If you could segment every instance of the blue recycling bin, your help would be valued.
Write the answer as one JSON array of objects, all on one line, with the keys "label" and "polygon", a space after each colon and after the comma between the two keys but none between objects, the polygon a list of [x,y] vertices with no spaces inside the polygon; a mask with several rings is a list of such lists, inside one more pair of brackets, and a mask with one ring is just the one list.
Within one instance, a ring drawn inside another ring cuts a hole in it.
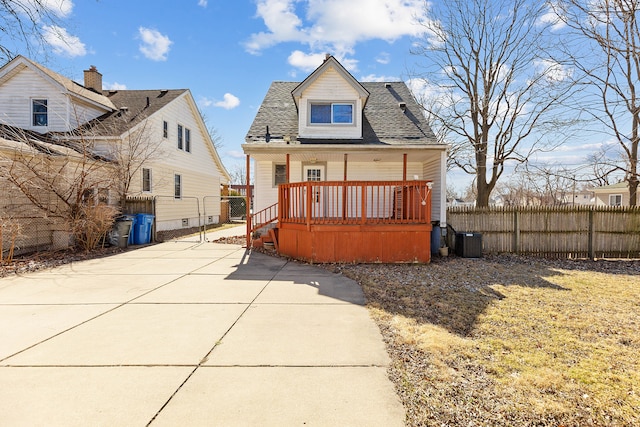
[{"label": "blue recycling bin", "polygon": [[151,239],[151,231],[154,218],[154,215],[148,214],[136,214],[136,223],[134,229],[134,244],[138,245],[142,244],[146,244],[150,243]]}]

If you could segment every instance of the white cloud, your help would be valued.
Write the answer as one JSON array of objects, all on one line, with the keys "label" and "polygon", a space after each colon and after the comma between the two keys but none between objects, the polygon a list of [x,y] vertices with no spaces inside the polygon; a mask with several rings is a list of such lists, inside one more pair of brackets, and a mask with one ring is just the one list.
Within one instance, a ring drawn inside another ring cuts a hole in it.
[{"label": "white cloud", "polygon": [[537,24],[544,26],[549,25],[552,32],[553,31],[558,31],[566,27],[566,24],[556,12],[563,9],[557,4],[554,4],[547,7],[547,12],[540,17]]},{"label": "white cloud", "polygon": [[49,26],[44,25],[43,28],[43,36],[46,42],[52,47],[54,52],[58,54],[70,57],[84,56],[87,53],[85,45],[77,36],[70,35],[65,28],[53,25]]},{"label": "white cloud", "polygon": [[200,6],[206,8],[208,4],[208,0],[199,0],[198,2],[198,6]]},{"label": "white cloud", "polygon": [[[249,53],[257,54],[267,48],[283,42],[296,42],[308,45],[312,53],[306,56],[316,55],[320,52],[328,52],[340,59],[352,54],[357,43],[369,40],[380,39],[390,42],[407,35],[414,36],[420,34],[425,30],[415,22],[426,19],[425,13],[424,0],[332,0],[257,0],[257,17],[262,19],[267,29],[266,31],[252,34],[244,46]],[[354,70],[357,64],[353,62],[351,66]],[[384,56],[379,56],[380,60],[385,61]],[[303,66],[307,66],[306,61],[302,61]]]},{"label": "white cloud", "polygon": [[16,10],[22,11],[32,17],[37,18],[39,14],[38,11],[43,10],[47,13],[52,14],[59,18],[65,18],[71,14],[73,7],[73,2],[70,0],[15,0],[9,3],[16,3]]},{"label": "white cloud", "polygon": [[372,74],[368,74],[370,75],[360,77],[359,81],[366,82],[392,82],[401,81],[401,79],[397,77],[391,76],[386,76],[382,75],[380,76]]},{"label": "white cloud", "polygon": [[226,152],[227,155],[232,158],[242,159],[246,158],[246,153],[245,155],[242,151],[232,150],[231,150]]},{"label": "white cloud", "polygon": [[555,61],[549,60],[538,60],[535,64],[537,71],[545,76],[546,79],[550,82],[560,82],[565,81],[571,78],[573,74],[572,68],[566,66]]},{"label": "white cloud", "polygon": [[[298,50],[295,50],[288,58],[288,63],[293,66],[306,72],[312,71],[322,64],[326,57],[326,53],[310,53],[308,54]],[[339,62],[349,71],[356,71],[358,62],[357,60],[349,58],[339,55],[335,55]]]},{"label": "white cloud", "polygon": [[285,41],[290,41],[306,39],[306,38],[299,28],[302,22],[295,12],[294,4],[297,0],[257,0],[257,16],[262,18],[269,31],[252,34],[249,41],[245,45],[247,50],[251,53],[259,53],[260,50]]},{"label": "white cloud", "polygon": [[301,51],[295,50],[288,58],[288,63],[293,66],[302,70],[308,72],[312,71],[322,64],[325,58],[325,54],[321,53],[311,54],[307,54]]},{"label": "white cloud", "polygon": [[156,61],[166,61],[171,44],[173,44],[169,37],[162,34],[156,30],[143,27],[139,27],[139,33],[142,43],[139,47],[139,49],[144,55],[148,59]]},{"label": "white cloud", "polygon": [[223,108],[229,110],[233,109],[239,106],[240,102],[239,98],[230,93],[225,93],[222,101],[218,101],[213,103],[214,106]]},{"label": "white cloud", "polygon": [[199,101],[198,102],[199,105],[203,107],[208,107],[212,105],[215,101],[209,99],[205,97],[201,97]]},{"label": "white cloud", "polygon": [[103,85],[106,90],[126,90],[127,88],[127,86],[116,82],[110,83],[105,82],[105,84]]},{"label": "white cloud", "polygon": [[390,61],[390,54],[386,52],[382,52],[375,58],[376,62],[377,62],[384,65],[388,64]]}]

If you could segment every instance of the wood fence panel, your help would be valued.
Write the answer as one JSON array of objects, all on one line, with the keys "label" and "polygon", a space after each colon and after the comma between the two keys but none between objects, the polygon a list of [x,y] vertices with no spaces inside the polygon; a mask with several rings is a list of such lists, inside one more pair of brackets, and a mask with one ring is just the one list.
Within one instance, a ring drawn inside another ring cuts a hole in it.
[{"label": "wood fence panel", "polygon": [[484,253],[501,253],[508,252],[559,258],[584,258],[588,257],[609,258],[640,258],[640,208],[631,207],[571,207],[535,207],[473,208],[450,208],[447,215],[448,223],[458,232],[476,232],[482,234]]}]

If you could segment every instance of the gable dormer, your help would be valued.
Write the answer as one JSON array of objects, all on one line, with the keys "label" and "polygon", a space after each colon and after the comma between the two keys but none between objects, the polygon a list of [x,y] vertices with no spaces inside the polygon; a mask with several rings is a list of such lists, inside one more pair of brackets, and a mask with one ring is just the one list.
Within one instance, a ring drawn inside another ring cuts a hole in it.
[{"label": "gable dormer", "polygon": [[310,75],[291,92],[298,110],[298,129],[299,139],[361,139],[363,110],[369,96],[369,92],[332,56],[327,56],[324,62]]}]

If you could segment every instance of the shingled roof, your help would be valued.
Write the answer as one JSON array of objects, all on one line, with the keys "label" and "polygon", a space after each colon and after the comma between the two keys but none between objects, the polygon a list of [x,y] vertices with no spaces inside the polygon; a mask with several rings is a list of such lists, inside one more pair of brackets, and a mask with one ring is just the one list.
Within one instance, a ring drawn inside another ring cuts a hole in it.
[{"label": "shingled roof", "polygon": [[85,87],[76,82],[53,71],[23,56],[19,55],[17,57],[0,68],[0,76],[4,75],[4,79],[9,79],[26,67],[31,67],[61,86],[67,91],[72,94],[87,101],[100,105],[105,109],[113,109],[114,105],[108,98],[99,93]]},{"label": "shingled roof", "polygon": [[[423,145],[437,144],[436,138],[427,123],[422,112],[405,83],[401,82],[365,82],[361,84],[370,94],[363,113],[363,138],[358,140],[336,139],[298,139],[299,143],[327,144]],[[286,134],[295,137],[298,133],[298,112],[291,92],[301,83],[297,82],[273,82],[268,91],[245,138],[247,143],[266,143],[265,138],[267,125],[272,139],[282,139]],[[404,103],[404,109],[399,106]]]},{"label": "shingled roof", "polygon": [[84,128],[90,128],[93,134],[100,136],[117,136],[121,135],[129,129],[142,121],[188,91],[188,89],[174,89],[172,90],[121,90],[103,91],[103,95],[107,97],[117,108],[113,111],[105,114],[88,123]]}]

